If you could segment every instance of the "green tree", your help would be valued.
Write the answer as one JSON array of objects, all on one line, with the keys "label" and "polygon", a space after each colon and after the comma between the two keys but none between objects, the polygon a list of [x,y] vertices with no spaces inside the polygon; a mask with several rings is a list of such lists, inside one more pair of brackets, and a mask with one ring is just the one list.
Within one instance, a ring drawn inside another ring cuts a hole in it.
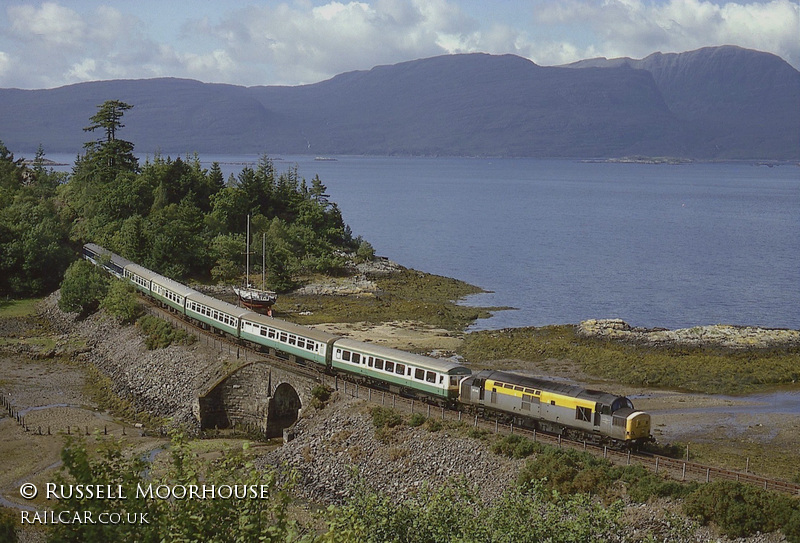
[{"label": "green tree", "polygon": [[211,271],[211,276],[215,281],[229,283],[233,282],[241,277],[242,273],[242,264],[246,248],[246,243],[243,235],[231,234],[220,234],[213,239],[211,243],[210,250],[211,257],[215,263]]},{"label": "green tree", "polygon": [[56,288],[64,271],[74,255],[68,244],[68,226],[59,216],[54,196],[62,176],[46,169],[42,166],[43,150],[39,150],[34,168],[30,170],[12,155],[0,141],[0,293],[25,296],[41,294]]},{"label": "green tree", "polygon": [[61,286],[61,293],[58,305],[65,312],[77,312],[81,316],[86,316],[98,308],[101,301],[106,295],[108,288],[108,280],[96,266],[84,260],[79,260],[74,262],[67,268]]},{"label": "green tree", "polygon": [[141,308],[133,286],[128,281],[116,280],[112,280],[111,284],[106,295],[100,303],[100,307],[110,314],[121,323],[130,323],[134,322],[141,312]]},{"label": "green tree", "polygon": [[87,131],[93,131],[101,129],[104,135],[101,139],[87,143],[83,146],[87,149],[87,156],[91,156],[91,161],[93,165],[102,171],[115,173],[124,170],[132,171],[138,169],[138,162],[133,153],[134,145],[130,142],[116,138],[116,132],[125,126],[121,121],[125,112],[133,108],[130,104],[117,100],[109,100],[98,106],[98,112],[90,118],[91,124],[82,130]]}]

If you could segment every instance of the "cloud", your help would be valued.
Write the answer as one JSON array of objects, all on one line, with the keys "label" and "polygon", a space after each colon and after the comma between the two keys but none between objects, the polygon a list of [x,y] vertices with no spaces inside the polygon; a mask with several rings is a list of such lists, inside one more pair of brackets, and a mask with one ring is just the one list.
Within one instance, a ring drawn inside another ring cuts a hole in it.
[{"label": "cloud", "polygon": [[541,2],[535,13],[538,25],[563,25],[576,28],[582,27],[590,31],[584,34],[594,39],[591,43],[581,46],[578,39],[571,42],[578,46],[560,51],[545,48],[545,54],[539,55],[539,60],[545,63],[557,64],[594,56],[588,53],[610,57],[628,56],[640,58],[656,51],[667,52],[681,52],[707,46],[733,44],[743,47],[772,52],[780,56],[795,66],[800,66],[800,50],[797,39],[797,33],[800,26],[800,5],[791,0],[753,1],[746,3],[728,2],[722,3],[703,0],[671,0],[664,2],[637,0],[606,0],[600,3],[589,0],[567,0],[559,3]]},{"label": "cloud", "polygon": [[[369,68],[376,65],[447,53],[440,42],[457,25],[453,21],[465,20],[449,4],[440,0],[381,0],[371,4],[353,1],[346,3],[335,1],[307,9],[282,4],[278,6],[250,7],[232,14],[216,25],[208,25],[206,21],[199,21],[194,30],[209,32],[223,47],[235,61],[251,65],[255,75],[264,78],[249,84],[285,83],[290,84],[315,82],[345,71]],[[270,75],[278,81],[267,79]]]},{"label": "cloud", "polygon": [[110,2],[104,6],[89,2],[18,2],[5,7],[6,21],[0,11],[0,87],[42,88],[95,79],[160,77],[168,76],[247,85],[299,84],[316,82],[344,72],[449,53],[479,52],[520,54],[542,65],[555,65],[598,56],[642,58],[656,51],[680,52],[711,45],[731,44],[776,53],[798,68],[800,61],[797,31],[800,26],[800,5],[793,0],[738,0],[519,0],[490,3],[449,0],[295,0],[291,2],[219,3],[205,4],[193,12],[180,0],[165,7],[155,2]]}]

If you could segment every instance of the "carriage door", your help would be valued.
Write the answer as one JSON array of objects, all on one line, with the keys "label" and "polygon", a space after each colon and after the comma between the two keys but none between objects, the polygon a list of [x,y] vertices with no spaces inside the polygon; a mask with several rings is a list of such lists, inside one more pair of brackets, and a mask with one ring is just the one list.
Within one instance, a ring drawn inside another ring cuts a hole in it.
[{"label": "carriage door", "polygon": [[485,394],[485,390],[484,386],[485,382],[485,379],[474,379],[472,383],[471,392],[471,398],[478,398],[480,402],[484,401]]}]

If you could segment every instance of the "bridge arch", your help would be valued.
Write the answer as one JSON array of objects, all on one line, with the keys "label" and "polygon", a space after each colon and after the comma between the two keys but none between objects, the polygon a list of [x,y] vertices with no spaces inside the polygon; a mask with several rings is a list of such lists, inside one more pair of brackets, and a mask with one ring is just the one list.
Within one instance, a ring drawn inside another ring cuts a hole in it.
[{"label": "bridge arch", "polygon": [[315,379],[295,374],[272,366],[267,361],[254,361],[240,367],[213,383],[206,392],[198,396],[193,407],[194,416],[202,429],[248,428],[263,434],[267,437],[277,437],[282,435],[284,429],[294,424],[311,398],[310,392],[317,383]]}]

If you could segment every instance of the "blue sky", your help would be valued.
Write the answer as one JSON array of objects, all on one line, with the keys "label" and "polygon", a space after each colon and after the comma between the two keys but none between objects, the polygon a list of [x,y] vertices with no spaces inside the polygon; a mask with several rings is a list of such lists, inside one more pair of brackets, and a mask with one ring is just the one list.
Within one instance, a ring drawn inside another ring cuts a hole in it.
[{"label": "blue sky", "polygon": [[542,65],[556,65],[599,56],[642,58],[653,52],[683,52],[706,46],[730,44],[774,53],[800,69],[800,3],[796,0],[541,0],[303,0],[267,1],[112,0],[104,2],[81,0],[24,1],[6,0],[0,8],[0,87],[50,88],[83,81],[124,78],[177,77],[243,85],[293,85],[316,82],[344,72],[443,54],[477,52],[518,54]]}]

